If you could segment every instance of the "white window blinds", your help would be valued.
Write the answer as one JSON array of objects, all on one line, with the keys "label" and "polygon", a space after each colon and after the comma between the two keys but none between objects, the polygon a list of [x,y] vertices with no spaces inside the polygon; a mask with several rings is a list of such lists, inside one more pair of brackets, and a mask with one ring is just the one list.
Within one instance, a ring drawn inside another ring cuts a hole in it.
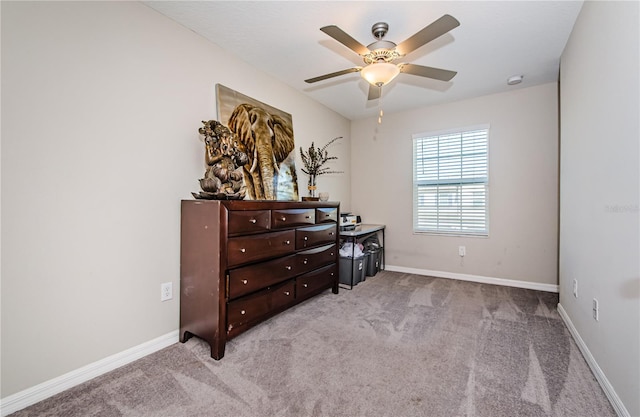
[{"label": "white window blinds", "polygon": [[454,131],[438,134],[432,133],[413,135],[413,169],[414,175],[413,188],[414,192],[413,215],[414,232],[424,232],[454,234],[488,235],[488,126]]}]

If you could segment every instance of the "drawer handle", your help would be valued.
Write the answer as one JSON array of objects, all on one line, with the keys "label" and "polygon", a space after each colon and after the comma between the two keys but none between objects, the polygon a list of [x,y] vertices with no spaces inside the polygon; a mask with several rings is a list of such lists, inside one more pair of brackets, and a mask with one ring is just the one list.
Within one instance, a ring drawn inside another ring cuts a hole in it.
[{"label": "drawer handle", "polygon": [[290,271],[292,268],[290,265],[286,265],[288,266],[285,266],[285,270],[286,269]]},{"label": "drawer handle", "polygon": [[246,311],[245,310],[241,310],[240,313],[241,315],[245,315],[246,313]]},{"label": "drawer handle", "polygon": [[303,240],[306,241],[308,240],[308,237],[306,236],[305,235]]},{"label": "drawer handle", "polygon": [[308,259],[305,258],[303,261],[303,263],[305,266],[308,262]]},{"label": "drawer handle", "polygon": [[253,224],[254,224],[258,221],[257,220],[253,218],[248,221]]},{"label": "drawer handle", "polygon": [[282,218],[281,216],[281,221],[284,221],[282,222],[286,221],[286,217],[284,215]]},{"label": "drawer handle", "polygon": [[330,214],[326,214],[325,217],[330,217]]},{"label": "drawer handle", "polygon": [[305,288],[308,288],[308,284],[304,283],[306,284],[303,284],[304,289]]},{"label": "drawer handle", "polygon": [[310,219],[312,217],[308,215],[304,217],[307,219]]},{"label": "drawer handle", "polygon": [[332,272],[329,274],[332,276],[334,276],[334,273]]},{"label": "drawer handle", "polygon": [[246,251],[246,249],[245,248],[241,248],[240,251],[241,253],[245,253]]},{"label": "drawer handle", "polygon": [[291,241],[290,243],[290,240],[287,240],[285,241],[284,242],[285,245],[290,245]]},{"label": "drawer handle", "polygon": [[241,282],[245,285],[249,284],[248,283],[248,280],[247,279],[243,279]]},{"label": "drawer handle", "polygon": [[290,294],[290,292],[288,291],[286,291],[284,292],[285,296],[289,296]]},{"label": "drawer handle", "polygon": [[334,236],[335,233],[334,232],[330,232],[329,235],[330,236]]},{"label": "drawer handle", "polygon": [[333,251],[331,254],[330,252],[330,256],[334,256],[334,255]]}]

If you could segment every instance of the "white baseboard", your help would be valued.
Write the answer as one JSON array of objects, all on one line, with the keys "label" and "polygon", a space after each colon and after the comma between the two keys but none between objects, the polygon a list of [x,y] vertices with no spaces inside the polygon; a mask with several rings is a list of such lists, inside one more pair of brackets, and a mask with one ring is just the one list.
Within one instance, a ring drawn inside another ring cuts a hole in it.
[{"label": "white baseboard", "polygon": [[438,271],[419,269],[388,265],[385,265],[385,270],[399,272],[442,278],[454,279],[458,280],[475,282],[496,285],[522,288],[548,292],[559,293],[559,285],[538,283],[500,278],[488,277],[475,275],[455,273],[442,271]]},{"label": "white baseboard", "polygon": [[169,333],[144,343],[85,366],[7,397],[0,400],[0,413],[2,417],[6,416],[52,396],[89,380],[127,364],[178,342],[178,330]]},{"label": "white baseboard", "polygon": [[565,309],[564,309],[559,302],[557,308],[560,315],[570,332],[574,340],[579,348],[597,380],[613,407],[618,416],[623,417],[630,417],[630,414],[601,369],[582,338],[573,324]]}]

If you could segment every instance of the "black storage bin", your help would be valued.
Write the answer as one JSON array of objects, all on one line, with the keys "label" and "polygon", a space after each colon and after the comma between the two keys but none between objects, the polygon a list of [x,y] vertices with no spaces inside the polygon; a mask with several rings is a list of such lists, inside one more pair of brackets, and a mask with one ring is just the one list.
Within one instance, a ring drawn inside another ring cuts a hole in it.
[{"label": "black storage bin", "polygon": [[381,247],[380,243],[376,234],[365,239],[363,243],[364,250],[368,251],[371,250],[379,250]]},{"label": "black storage bin", "polygon": [[350,285],[355,285],[366,279],[366,270],[367,268],[366,255],[354,258],[340,256],[339,261],[339,283]]},{"label": "black storage bin", "polygon": [[366,276],[375,276],[380,269],[380,265],[381,251],[380,249],[373,249],[367,251],[367,261]]}]

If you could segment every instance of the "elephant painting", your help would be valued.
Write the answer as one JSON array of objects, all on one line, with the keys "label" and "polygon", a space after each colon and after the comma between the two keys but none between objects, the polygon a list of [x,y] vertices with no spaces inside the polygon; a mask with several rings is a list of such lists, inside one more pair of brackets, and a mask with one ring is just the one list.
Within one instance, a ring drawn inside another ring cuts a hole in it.
[{"label": "elephant painting", "polygon": [[[243,167],[244,181],[249,199],[258,200],[273,200],[282,199],[297,200],[297,178],[293,161],[295,148],[292,124],[278,115],[268,111],[263,107],[247,103],[241,103],[235,107],[228,121],[228,127],[234,135],[237,141],[239,150],[247,155],[248,160]],[[288,187],[284,199],[282,189]]]}]

